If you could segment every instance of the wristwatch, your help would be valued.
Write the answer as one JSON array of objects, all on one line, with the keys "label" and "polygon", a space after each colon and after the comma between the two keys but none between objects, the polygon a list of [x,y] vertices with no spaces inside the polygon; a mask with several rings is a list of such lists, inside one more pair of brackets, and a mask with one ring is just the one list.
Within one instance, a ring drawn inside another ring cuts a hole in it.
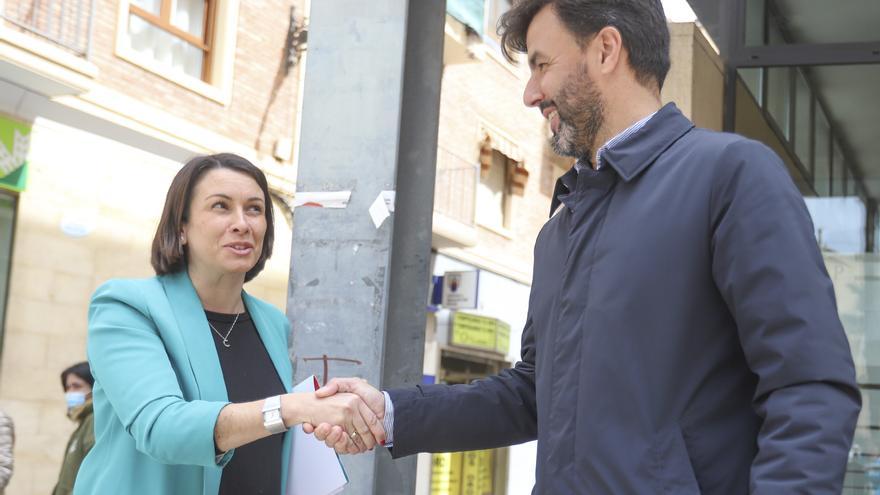
[{"label": "wristwatch", "polygon": [[264,427],[272,434],[282,433],[287,431],[281,413],[281,408],[280,395],[266,398],[262,407],[263,423]]}]

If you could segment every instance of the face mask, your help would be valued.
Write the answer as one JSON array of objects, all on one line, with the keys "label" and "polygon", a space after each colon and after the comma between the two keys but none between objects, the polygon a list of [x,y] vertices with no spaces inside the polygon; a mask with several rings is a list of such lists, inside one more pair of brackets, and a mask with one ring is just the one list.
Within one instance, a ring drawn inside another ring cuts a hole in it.
[{"label": "face mask", "polygon": [[69,411],[74,408],[80,406],[84,404],[86,399],[86,394],[82,392],[67,392],[65,394],[68,410]]}]

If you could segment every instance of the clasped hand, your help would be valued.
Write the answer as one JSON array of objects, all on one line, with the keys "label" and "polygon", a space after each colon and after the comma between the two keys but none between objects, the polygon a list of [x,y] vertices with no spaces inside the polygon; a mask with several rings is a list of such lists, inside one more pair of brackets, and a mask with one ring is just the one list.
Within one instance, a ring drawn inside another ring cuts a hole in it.
[{"label": "clasped hand", "polygon": [[313,433],[317,439],[341,454],[356,454],[371,450],[377,445],[384,445],[386,440],[383,424],[385,409],[384,394],[362,379],[356,378],[335,378],[314,393],[321,403],[340,402],[344,409],[352,412],[351,417],[328,416],[316,417],[303,423],[303,428],[306,433]]}]

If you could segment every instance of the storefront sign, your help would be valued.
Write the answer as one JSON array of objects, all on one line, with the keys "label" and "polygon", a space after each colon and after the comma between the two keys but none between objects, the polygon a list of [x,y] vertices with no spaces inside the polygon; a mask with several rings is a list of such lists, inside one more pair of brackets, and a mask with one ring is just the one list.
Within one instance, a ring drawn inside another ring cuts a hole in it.
[{"label": "storefront sign", "polygon": [[484,495],[493,493],[494,483],[494,459],[495,455],[493,450],[483,450],[454,453],[432,454],[431,490],[430,495]]},{"label": "storefront sign", "polygon": [[494,453],[492,450],[483,450],[479,451],[470,451],[462,453],[461,485],[461,495],[484,495],[494,493],[493,489]]},{"label": "storefront sign", "polygon": [[443,279],[443,285],[442,306],[451,309],[476,309],[478,301],[479,275],[479,270],[472,271],[461,271],[445,272]]},{"label": "storefront sign", "polygon": [[452,332],[450,340],[450,344],[477,348],[496,352],[506,355],[509,349],[510,327],[507,323],[494,318],[464,313],[456,312],[453,317]]},{"label": "storefront sign", "polygon": [[31,126],[0,116],[0,188],[16,191],[23,191],[26,185],[27,171],[27,158],[30,144]]},{"label": "storefront sign", "polygon": [[462,453],[441,453],[432,455],[431,495],[461,495],[461,479]]}]

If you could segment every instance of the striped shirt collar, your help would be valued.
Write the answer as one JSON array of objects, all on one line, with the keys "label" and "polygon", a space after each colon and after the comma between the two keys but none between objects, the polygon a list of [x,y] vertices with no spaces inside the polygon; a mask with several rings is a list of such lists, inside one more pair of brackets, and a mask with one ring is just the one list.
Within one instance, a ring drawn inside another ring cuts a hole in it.
[{"label": "striped shirt collar", "polygon": [[[595,156],[595,161],[598,165],[596,169],[602,168],[604,164],[602,159],[606,151],[626,140],[645,126],[650,119],[658,113],[655,111],[632,125],[606,142],[603,146],[598,149]],[[583,159],[579,159],[575,164],[575,167],[579,173],[582,169],[591,167],[590,163],[585,163]]]}]

